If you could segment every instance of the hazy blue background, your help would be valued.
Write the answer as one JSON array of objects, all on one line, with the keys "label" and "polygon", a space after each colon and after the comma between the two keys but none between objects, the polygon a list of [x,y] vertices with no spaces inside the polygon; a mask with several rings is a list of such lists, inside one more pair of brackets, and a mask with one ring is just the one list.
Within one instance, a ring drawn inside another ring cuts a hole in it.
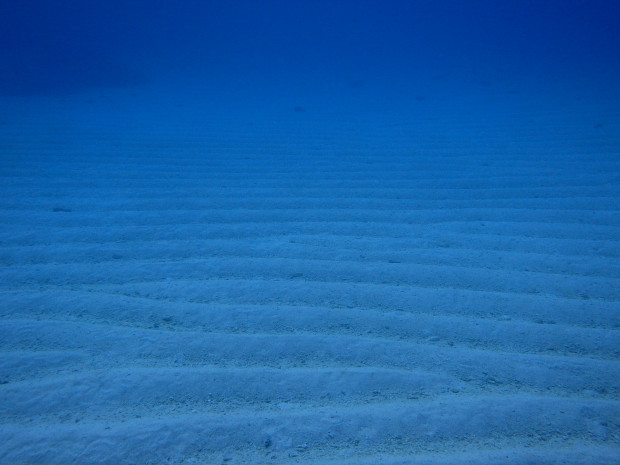
[{"label": "hazy blue background", "polygon": [[241,86],[261,92],[270,86],[295,85],[302,90],[344,85],[357,89],[364,86],[405,88],[413,82],[446,82],[453,86],[489,85],[499,79],[505,82],[546,82],[550,84],[573,77],[593,80],[590,84],[609,83],[620,77],[620,2],[593,0],[538,1],[524,0],[483,0],[463,1],[445,0],[393,1],[345,0],[178,1],[142,0],[96,2],[80,0],[23,0],[2,2],[0,9],[0,93],[14,95],[69,93],[98,86],[140,85],[173,75],[194,79],[203,86]]}]

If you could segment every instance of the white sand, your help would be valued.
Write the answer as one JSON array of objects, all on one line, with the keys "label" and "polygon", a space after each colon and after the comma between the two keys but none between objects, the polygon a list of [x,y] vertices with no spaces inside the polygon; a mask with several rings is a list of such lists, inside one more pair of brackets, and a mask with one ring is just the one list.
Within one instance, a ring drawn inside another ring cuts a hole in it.
[{"label": "white sand", "polygon": [[0,464],[499,464],[620,464],[619,338],[620,257],[620,118],[613,104],[589,95],[576,99],[486,89],[471,98],[432,92],[422,101],[357,104],[342,97],[342,107],[310,99],[224,102],[157,91],[112,91],[60,98],[2,99],[5,112],[0,123],[0,351]]}]

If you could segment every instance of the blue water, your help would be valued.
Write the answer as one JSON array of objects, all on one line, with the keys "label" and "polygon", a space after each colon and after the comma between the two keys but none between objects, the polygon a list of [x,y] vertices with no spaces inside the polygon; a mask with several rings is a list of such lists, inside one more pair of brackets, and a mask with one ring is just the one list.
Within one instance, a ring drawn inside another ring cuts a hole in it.
[{"label": "blue water", "polygon": [[4,95],[70,93],[89,88],[108,86],[135,86],[160,78],[161,74],[182,73],[189,79],[203,80],[204,84],[230,82],[261,92],[257,84],[287,86],[298,83],[302,92],[336,82],[355,86],[370,81],[384,88],[398,87],[401,93],[414,83],[442,81],[465,92],[470,84],[505,82],[513,84],[531,79],[551,83],[557,80],[588,79],[594,86],[617,78],[620,40],[617,30],[620,8],[614,1],[579,1],[547,2],[511,1],[440,2],[311,1],[219,2],[187,1],[179,5],[164,1],[55,2],[51,1],[4,2],[1,15],[2,91]]},{"label": "blue water", "polygon": [[620,202],[620,2],[596,0],[248,1],[79,1],[26,0],[0,3],[0,438],[0,464],[560,464],[620,464]]}]

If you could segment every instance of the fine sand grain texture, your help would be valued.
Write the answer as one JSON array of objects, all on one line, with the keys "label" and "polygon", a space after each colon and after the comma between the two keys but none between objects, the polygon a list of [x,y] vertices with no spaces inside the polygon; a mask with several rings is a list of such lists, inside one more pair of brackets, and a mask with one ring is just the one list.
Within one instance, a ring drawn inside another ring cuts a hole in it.
[{"label": "fine sand grain texture", "polygon": [[323,110],[319,98],[264,103],[247,101],[237,110],[209,110],[203,103],[182,107],[174,101],[197,102],[199,98],[171,96],[164,89],[128,95],[118,91],[56,98],[2,99],[7,112],[0,125],[0,459],[1,465],[318,464],[372,465],[620,464],[620,342],[620,174],[619,120],[616,107],[504,92],[462,100],[437,93],[397,104],[386,113],[370,104]]}]

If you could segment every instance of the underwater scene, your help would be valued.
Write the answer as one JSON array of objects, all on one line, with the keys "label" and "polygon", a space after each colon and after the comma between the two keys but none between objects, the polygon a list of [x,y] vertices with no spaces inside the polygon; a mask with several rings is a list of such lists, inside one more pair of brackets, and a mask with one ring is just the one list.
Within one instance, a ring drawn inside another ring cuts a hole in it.
[{"label": "underwater scene", "polygon": [[620,2],[613,0],[19,0],[0,3],[0,465],[489,465],[620,464]]}]

